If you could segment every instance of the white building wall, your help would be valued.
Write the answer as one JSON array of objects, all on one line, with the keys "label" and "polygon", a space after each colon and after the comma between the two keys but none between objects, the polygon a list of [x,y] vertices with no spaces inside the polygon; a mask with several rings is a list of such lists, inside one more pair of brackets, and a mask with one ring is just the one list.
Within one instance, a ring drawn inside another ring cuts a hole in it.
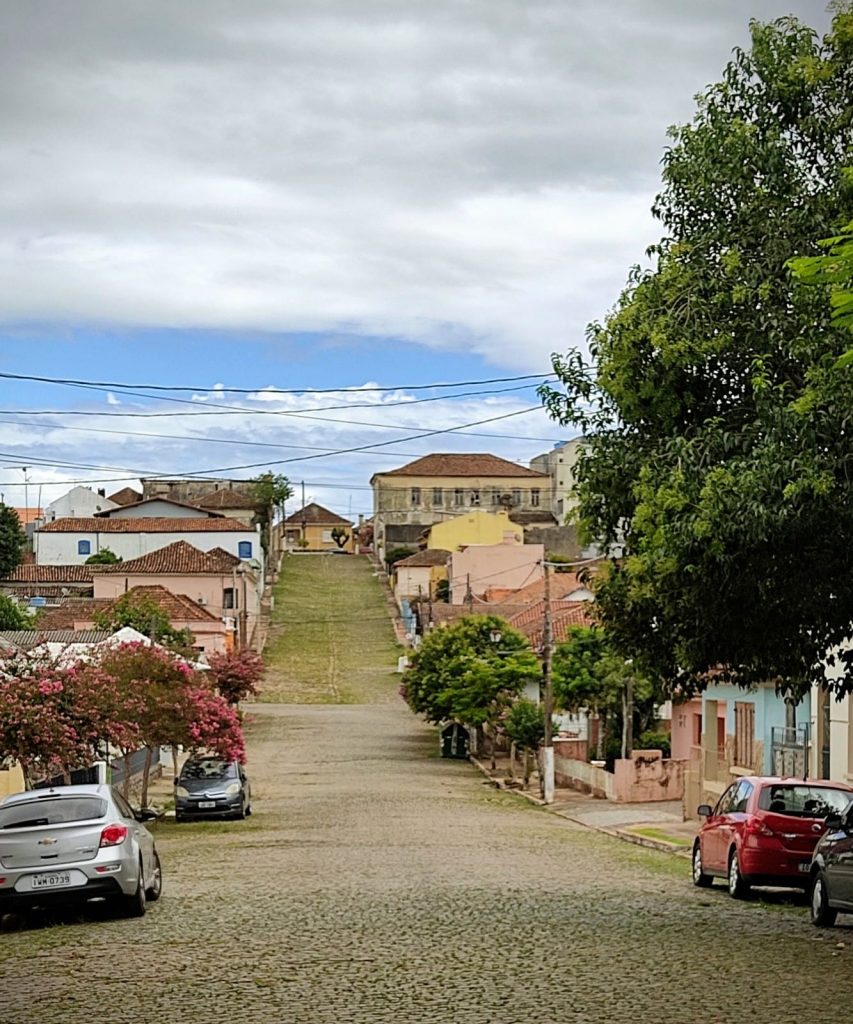
[{"label": "white building wall", "polygon": [[66,494],[52,502],[45,508],[45,520],[49,522],[57,519],[71,517],[89,517],[98,512],[116,508],[120,506],[89,488],[79,485],[74,487]]},{"label": "white building wall", "polygon": [[108,518],[116,519],[145,518],[149,517],[166,518],[202,518],[209,517],[205,511],[194,508],[190,508],[167,500],[159,500],[155,499],[136,506],[118,506]]},{"label": "white building wall", "polygon": [[[138,533],[98,532],[70,532],[36,531],[34,538],[34,544],[37,563],[42,565],[63,564],[84,564],[87,558],[106,548],[126,561],[160,549],[182,540],[202,551],[220,548],[240,558],[239,542],[249,541],[252,545],[251,557],[262,564],[263,554],[258,531],[248,527],[244,531],[226,532],[209,531],[187,532],[142,532]],[[90,541],[90,554],[78,553],[79,541]]]},{"label": "white building wall", "polygon": [[[845,696],[838,702],[832,693],[828,694],[829,713],[829,735],[830,743],[829,778],[834,781],[849,783],[853,782],[853,772],[851,772],[850,744],[851,722],[851,700],[849,696]],[[819,717],[823,714],[821,694],[817,687],[813,687],[811,695],[810,740],[809,758],[810,766],[810,774],[814,777],[822,777],[822,727]],[[837,665],[825,668],[825,675],[830,683],[841,675],[841,668]]]}]

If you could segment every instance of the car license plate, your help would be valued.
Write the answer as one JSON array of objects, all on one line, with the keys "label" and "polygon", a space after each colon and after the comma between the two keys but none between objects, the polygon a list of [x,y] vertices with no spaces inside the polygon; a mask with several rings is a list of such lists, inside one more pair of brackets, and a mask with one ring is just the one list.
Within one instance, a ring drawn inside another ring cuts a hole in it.
[{"label": "car license plate", "polygon": [[32,876],[32,889],[44,889],[68,886],[71,884],[71,876],[69,872],[57,872]]},{"label": "car license plate", "polygon": [[200,801],[197,806],[201,809],[206,809],[215,808],[217,802],[213,801]]},{"label": "car license plate", "polygon": [[809,862],[801,862],[798,866],[798,870],[802,873],[808,873],[810,869],[811,863]]}]

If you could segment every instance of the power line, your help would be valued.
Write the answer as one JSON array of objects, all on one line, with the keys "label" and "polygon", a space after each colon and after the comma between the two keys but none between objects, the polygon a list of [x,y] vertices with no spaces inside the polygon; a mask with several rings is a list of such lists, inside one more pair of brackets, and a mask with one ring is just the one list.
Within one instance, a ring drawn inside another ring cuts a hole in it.
[{"label": "power line", "polygon": [[352,386],[337,388],[312,388],[286,389],[271,387],[240,388],[220,386],[209,387],[109,382],[10,373],[0,371],[0,378],[58,385],[75,386],[126,392],[132,389],[142,389],[150,391],[195,393],[202,392],[208,393],[263,394],[328,394],[352,392],[372,392],[415,391],[514,382],[525,380],[539,380],[551,374],[543,373],[467,381],[429,383],[425,384],[368,387]]}]

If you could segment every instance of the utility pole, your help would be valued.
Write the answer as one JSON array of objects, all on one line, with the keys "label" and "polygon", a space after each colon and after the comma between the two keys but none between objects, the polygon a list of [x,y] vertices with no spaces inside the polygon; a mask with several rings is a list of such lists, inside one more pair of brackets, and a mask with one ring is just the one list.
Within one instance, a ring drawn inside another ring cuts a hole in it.
[{"label": "utility pole", "polygon": [[473,610],[473,593],[471,589],[470,578],[470,573],[467,573],[466,586],[465,603],[468,608],[469,615]]},{"label": "utility pole", "polygon": [[550,581],[550,565],[543,561],[544,577],[544,613],[542,653],[543,659],[543,688],[544,736],[542,755],[542,780],[543,798],[546,804],[553,803],[555,784],[553,738],[552,732],[553,696],[552,662],[553,646],[553,632]]},{"label": "utility pole", "polygon": [[[633,750],[633,715],[634,711],[633,688],[634,680],[632,667],[625,680],[623,691],[623,722],[621,755],[623,759],[631,757]],[[631,665],[631,660],[625,664]]]},{"label": "utility pole", "polygon": [[302,535],[303,547],[306,540],[307,526],[307,522],[305,510],[305,483],[303,479],[301,482],[302,506]]}]

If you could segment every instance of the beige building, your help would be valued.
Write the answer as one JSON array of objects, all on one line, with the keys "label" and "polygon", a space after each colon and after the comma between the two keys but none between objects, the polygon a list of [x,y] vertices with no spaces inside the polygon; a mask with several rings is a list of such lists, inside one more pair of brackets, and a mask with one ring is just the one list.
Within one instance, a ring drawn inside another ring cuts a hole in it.
[{"label": "beige building", "polygon": [[416,553],[395,563],[393,570],[393,588],[398,604],[404,599],[435,599],[439,582],[448,580],[447,564],[450,557],[451,551],[431,548]]},{"label": "beige building", "polygon": [[397,469],[374,474],[370,481],[373,491],[374,546],[379,560],[384,561],[386,552],[396,547],[418,547],[421,536],[427,528],[479,509],[508,512],[510,517],[533,518],[544,512],[549,516],[552,503],[551,480],[547,475],[490,454],[447,454],[439,453],[423,457]]},{"label": "beige building", "polygon": [[354,550],[353,523],[316,503],[310,503],[286,518],[282,524],[284,536],[284,549],[288,551],[328,552],[343,551],[351,554]]},{"label": "beige building", "polygon": [[550,476],[552,483],[552,510],[559,524],[564,523],[567,515],[577,503],[572,493],[575,481],[574,469],[582,447],[583,437],[577,437],[558,444],[550,451],[534,458],[530,463],[530,469]]}]

